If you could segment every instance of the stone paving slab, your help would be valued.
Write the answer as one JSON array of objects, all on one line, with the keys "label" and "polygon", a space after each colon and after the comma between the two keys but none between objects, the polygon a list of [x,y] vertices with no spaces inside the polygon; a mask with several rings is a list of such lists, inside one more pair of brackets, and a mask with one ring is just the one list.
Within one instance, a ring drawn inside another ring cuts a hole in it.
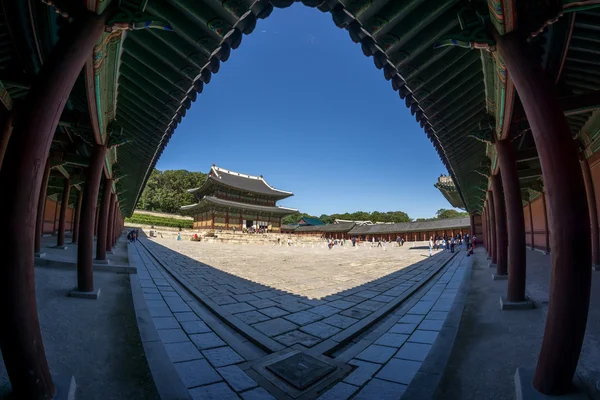
[{"label": "stone paving slab", "polygon": [[[456,289],[467,275],[464,253],[460,253],[452,261],[436,281],[405,315],[399,316],[397,321],[373,343],[348,363],[358,367],[345,379],[346,383],[362,386],[353,399],[371,399],[400,398],[407,389],[415,377],[425,371],[422,367],[430,352],[440,332],[445,329],[444,324],[448,311],[433,311],[435,302],[442,300],[452,306],[457,294]],[[423,313],[426,308],[430,311]]]},{"label": "stone paving slab", "polygon": [[[308,345],[320,352],[329,352],[365,329],[394,308],[438,271],[454,254],[442,251],[435,257],[420,257],[407,251],[409,261],[418,260],[415,264],[409,265],[390,274],[336,294],[330,294],[320,299],[311,299],[263,285],[219,270],[184,254],[177,253],[164,245],[172,246],[173,242],[156,242],[143,239],[143,243],[170,273],[175,274],[180,283],[189,288],[215,313],[237,327],[253,341],[274,351],[278,350],[266,338],[281,337],[281,346],[288,346],[293,337],[283,335],[295,329],[311,336],[303,341],[303,345]],[[420,314],[424,315],[436,304],[433,298],[418,304]],[[264,263],[260,263],[261,276],[265,274]],[[320,281],[327,280],[326,276],[318,278]],[[246,264],[245,271],[253,267]],[[291,278],[296,279],[296,271]],[[340,277],[330,276],[333,280]]]},{"label": "stone paving slab", "polygon": [[[137,244],[135,260],[144,266],[138,268],[143,285],[144,295],[160,338],[192,398],[274,398],[260,386],[264,384],[250,376],[241,368],[247,359],[229,345],[231,334],[217,333],[204,319],[210,314],[226,321],[242,334],[246,326],[262,336],[255,344],[268,339],[281,344],[282,348],[294,346],[313,349],[318,353],[331,350],[368,328],[378,319],[383,317],[434,277],[426,292],[403,313],[386,325],[388,330],[377,337],[369,338],[360,352],[349,363],[355,370],[319,395],[324,399],[365,398],[399,398],[416,375],[431,349],[456,296],[462,256],[454,257],[448,253],[443,253],[357,287],[318,299],[309,299],[227,274],[167,249],[156,249],[151,242],[145,241],[152,253]],[[192,291],[194,298],[173,286],[176,280]],[[199,293],[203,296],[202,301],[197,301]],[[442,268],[442,273],[435,275]]]}]

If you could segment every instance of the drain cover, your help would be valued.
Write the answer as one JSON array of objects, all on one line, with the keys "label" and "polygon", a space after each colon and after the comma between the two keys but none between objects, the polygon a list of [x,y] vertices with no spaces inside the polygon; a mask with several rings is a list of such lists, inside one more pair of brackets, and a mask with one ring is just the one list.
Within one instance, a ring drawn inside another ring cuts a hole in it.
[{"label": "drain cover", "polygon": [[304,353],[297,353],[297,354],[266,366],[266,368],[298,389],[302,390],[324,377],[336,369],[335,367]]}]

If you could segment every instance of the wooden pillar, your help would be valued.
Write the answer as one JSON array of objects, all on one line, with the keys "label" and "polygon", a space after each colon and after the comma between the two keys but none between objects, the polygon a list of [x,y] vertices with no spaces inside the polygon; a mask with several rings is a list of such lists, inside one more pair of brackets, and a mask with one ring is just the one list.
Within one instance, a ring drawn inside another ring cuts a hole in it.
[{"label": "wooden pillar", "polygon": [[[112,251],[113,238],[114,226],[114,216],[116,204],[116,196],[115,192],[110,194],[109,204],[107,224],[107,233],[105,247],[106,252]],[[112,180],[111,185],[112,187]]]},{"label": "wooden pillar", "polygon": [[92,152],[90,163],[86,170],[86,179],[83,191],[83,197],[80,216],[77,259],[77,268],[78,290],[84,292],[91,292],[94,290],[93,277],[93,267],[94,223],[97,213],[96,211],[100,184],[102,175],[106,152],[106,145],[95,145]]},{"label": "wooden pillar", "polygon": [[[98,224],[100,212],[100,207],[96,206],[96,208],[94,211],[94,236],[97,236],[98,232]],[[96,203],[97,205],[97,202]]]},{"label": "wooden pillar", "polygon": [[45,204],[48,182],[50,174],[50,160],[48,159],[45,166],[44,172],[42,177],[41,188],[39,192],[37,207],[36,224],[35,228],[34,249],[34,254],[41,254],[41,241],[43,234]]},{"label": "wooden pillar", "polygon": [[481,212],[482,233],[481,241],[482,245],[486,250],[488,253],[489,251],[489,245],[487,233],[487,204],[486,204],[483,209],[482,214]]},{"label": "wooden pillar", "polygon": [[5,114],[0,127],[0,169],[1,169],[5,153],[12,133],[15,112],[13,107],[13,110],[5,110]]},{"label": "wooden pillar", "polygon": [[66,213],[68,209],[71,184],[69,178],[65,178],[64,183],[63,191],[61,200],[61,204],[59,218],[59,222],[57,238],[57,247],[62,247],[65,243],[65,231],[66,217]]},{"label": "wooden pillar", "polygon": [[496,222],[495,203],[494,198],[493,191],[488,192],[490,195],[488,200],[489,206],[489,210],[490,216],[489,214],[490,229],[489,227],[490,235],[491,259],[491,264],[497,264],[497,251],[496,228]]},{"label": "wooden pillar", "polygon": [[600,243],[598,221],[597,207],[594,190],[594,186],[589,165],[584,153],[580,151],[580,163],[585,186],[589,215],[591,231],[592,262],[593,267],[600,265]]},{"label": "wooden pillar", "polygon": [[545,228],[545,250],[546,254],[550,252],[551,248],[550,247],[550,242],[549,238],[550,234],[550,229],[549,225],[548,214],[546,198],[546,194],[547,193],[543,192],[541,193],[544,218]]},{"label": "wooden pillar", "polygon": [[528,200],[529,211],[530,225],[531,233],[530,231],[531,241],[531,247],[533,251],[535,248],[535,242],[534,227],[532,209],[532,205],[530,200]]},{"label": "wooden pillar", "polygon": [[494,199],[495,220],[496,234],[496,275],[507,275],[507,259],[508,243],[506,217],[506,211],[502,183],[499,175],[491,175],[492,191]]},{"label": "wooden pillar", "polygon": [[54,208],[53,225],[53,229],[51,235],[53,236],[56,234],[57,230],[57,225],[58,217],[57,219],[58,211],[58,206],[59,202],[58,199],[54,202]]},{"label": "wooden pillar", "polygon": [[15,398],[32,399],[48,399],[54,396],[55,390],[45,356],[36,305],[34,271],[34,243],[36,235],[35,224],[43,181],[44,167],[47,162],[51,144],[59,119],[72,88],[104,29],[105,18],[87,13],[74,21],[61,35],[29,90],[24,107],[15,123],[0,173],[0,186],[6,195],[0,197],[0,242],[3,246],[2,261],[0,268],[0,310],[3,326],[11,329],[0,329],[0,347]]},{"label": "wooden pillar", "polygon": [[111,201],[112,179],[109,178],[104,180],[102,200],[98,225],[98,233],[96,243],[96,261],[106,261],[106,245],[108,226],[108,221]]},{"label": "wooden pillar", "polygon": [[83,189],[81,189],[78,193],[77,201],[73,219],[74,220],[72,234],[72,243],[77,243],[78,241],[80,218],[81,208],[83,196]]},{"label": "wooden pillar", "polygon": [[544,183],[548,196],[549,219],[552,235],[552,266],[549,302],[544,336],[532,385],[539,391],[548,395],[561,395],[570,391],[585,333],[590,297],[591,273],[591,256],[590,225],[584,181],[578,159],[577,150],[562,109],[557,100],[554,84],[548,77],[536,58],[522,39],[513,32],[502,37],[496,33],[495,37],[498,51],[504,62],[520,98],[534,138],[541,166]]},{"label": "wooden pillar", "polygon": [[120,235],[121,230],[120,227],[120,214],[119,203],[116,199],[115,202],[115,207],[113,229],[112,246],[114,247],[115,246]]},{"label": "wooden pillar", "polygon": [[507,300],[510,302],[521,302],[525,300],[526,271],[526,249],[525,222],[516,160],[514,150],[510,139],[496,140],[497,159],[500,169],[506,209],[506,218],[508,238],[508,252],[507,263],[508,281]]}]

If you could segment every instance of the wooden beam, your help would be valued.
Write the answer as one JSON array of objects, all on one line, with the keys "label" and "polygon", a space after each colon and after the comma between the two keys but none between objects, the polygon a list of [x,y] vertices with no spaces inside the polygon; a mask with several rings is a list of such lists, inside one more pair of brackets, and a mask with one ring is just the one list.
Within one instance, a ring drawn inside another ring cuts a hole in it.
[{"label": "wooden beam", "polygon": [[524,162],[536,160],[538,159],[537,149],[535,148],[530,148],[532,149],[523,150],[516,153],[516,160],[519,164],[519,162]]},{"label": "wooden beam", "polygon": [[542,172],[540,168],[531,168],[527,169],[519,170],[518,173],[519,179],[522,180],[534,178],[538,178],[542,176]]},{"label": "wooden beam", "polygon": [[[559,106],[567,116],[579,114],[600,109],[600,91],[595,91],[584,94],[560,97],[558,98]],[[523,107],[520,102],[519,105],[515,104],[514,112],[512,122],[518,122],[526,119]]]}]

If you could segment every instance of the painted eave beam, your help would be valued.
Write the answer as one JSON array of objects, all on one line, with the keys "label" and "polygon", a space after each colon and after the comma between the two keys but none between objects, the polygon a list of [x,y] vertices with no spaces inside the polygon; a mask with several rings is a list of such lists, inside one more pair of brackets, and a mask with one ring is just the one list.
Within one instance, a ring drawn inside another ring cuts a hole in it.
[{"label": "painted eave beam", "polygon": [[[600,91],[593,91],[585,94],[561,97],[558,99],[560,105],[566,116],[574,115],[588,112],[600,109]],[[515,107],[513,117],[513,122],[525,119],[526,117],[521,104],[515,104]]]}]

